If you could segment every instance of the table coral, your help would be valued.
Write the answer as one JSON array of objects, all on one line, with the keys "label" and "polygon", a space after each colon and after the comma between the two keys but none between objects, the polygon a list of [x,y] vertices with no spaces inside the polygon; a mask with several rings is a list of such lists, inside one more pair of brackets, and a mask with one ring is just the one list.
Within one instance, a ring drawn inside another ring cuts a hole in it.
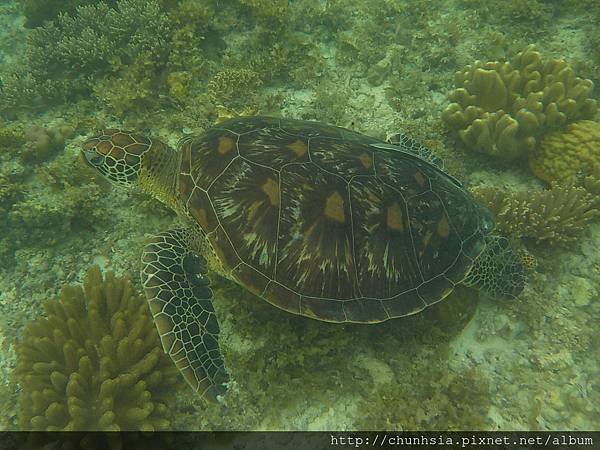
[{"label": "table coral", "polygon": [[592,219],[600,216],[600,201],[582,187],[553,185],[551,189],[534,192],[524,192],[506,193],[497,189],[486,187],[474,188],[474,195],[496,215],[496,229],[502,233],[520,238],[530,238],[536,242],[559,243],[563,244],[574,241]]},{"label": "table coral", "polygon": [[488,62],[476,61],[455,75],[456,89],[449,96],[452,103],[442,112],[442,118],[452,128],[457,129],[460,137],[468,148],[506,160],[525,158],[532,152],[541,136],[548,130],[559,129],[570,122],[594,117],[597,109],[596,101],[589,97],[593,87],[593,81],[576,77],[573,69],[562,59],[543,60],[541,55],[532,45],[508,62]]},{"label": "table coral", "polygon": [[600,174],[600,123],[588,120],[583,120],[571,124],[563,131],[556,131],[548,134],[543,137],[538,147],[532,154],[529,160],[529,165],[534,174],[539,178],[549,183],[554,182],[573,183],[580,176]]},{"label": "table coral", "polygon": [[23,340],[17,351],[17,365],[14,374],[23,389],[19,399],[20,429],[47,430],[145,430],[166,429],[169,425],[167,404],[171,389],[178,380],[177,369],[163,352],[145,300],[135,293],[131,281],[126,278],[117,278],[109,273],[103,278],[99,268],[94,267],[88,271],[83,286],[64,286],[59,300],[50,300],[43,303],[47,316],[30,322],[26,327]]}]

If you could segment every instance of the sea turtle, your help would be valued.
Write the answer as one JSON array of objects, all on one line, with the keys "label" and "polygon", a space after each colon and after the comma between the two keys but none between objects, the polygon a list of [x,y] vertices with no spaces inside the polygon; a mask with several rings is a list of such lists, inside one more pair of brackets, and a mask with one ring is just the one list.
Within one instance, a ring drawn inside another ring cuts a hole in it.
[{"label": "sea turtle", "polygon": [[493,237],[494,220],[489,210],[478,204],[460,182],[445,172],[427,149],[404,135],[395,145],[338,127],[307,121],[262,117],[242,117],[225,121],[202,134],[183,137],[176,151],[160,141],[132,132],[108,129],[87,140],[81,148],[85,160],[112,182],[122,185],[137,184],[176,211],[182,226],[156,235],[142,252],[142,282],[163,346],[194,390],[213,399],[226,391],[227,375],[218,345],[219,325],[214,312],[207,271],[213,271],[230,279],[283,310],[323,321],[373,323],[413,314],[447,297],[458,283],[476,285],[498,297],[517,296],[523,287],[522,266],[503,238]]}]

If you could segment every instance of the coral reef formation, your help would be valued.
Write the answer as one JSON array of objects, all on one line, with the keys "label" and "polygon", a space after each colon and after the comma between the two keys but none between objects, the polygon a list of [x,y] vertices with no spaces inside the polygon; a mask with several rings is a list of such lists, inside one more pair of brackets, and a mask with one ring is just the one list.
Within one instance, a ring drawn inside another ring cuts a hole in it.
[{"label": "coral reef formation", "polygon": [[163,352],[145,301],[135,293],[131,281],[125,278],[117,278],[109,273],[103,278],[99,268],[95,266],[88,271],[83,286],[63,286],[60,300],[50,300],[43,303],[47,316],[30,322],[26,327],[23,340],[17,351],[18,362],[14,374],[23,389],[19,399],[21,429],[48,430],[165,430],[169,425],[167,405],[170,391],[178,381],[178,372],[170,360]]},{"label": "coral reef formation", "polygon": [[59,15],[55,20],[32,30],[28,37],[23,63],[2,76],[4,92],[0,104],[0,110],[26,105],[30,107],[39,106],[51,101],[63,101],[79,94],[89,94],[98,81],[110,74],[121,75],[131,64],[139,71],[139,66],[146,68],[151,65],[153,70],[159,70],[166,61],[170,32],[167,18],[158,1],[119,0],[114,8],[103,2],[78,7],[72,15],[66,14]]},{"label": "coral reef formation", "polygon": [[573,121],[592,118],[597,110],[596,101],[589,97],[593,87],[593,81],[576,77],[573,68],[561,59],[544,60],[532,45],[507,62],[487,62],[477,61],[455,75],[456,89],[449,96],[452,103],[444,110],[442,117],[451,128],[457,129],[460,137],[468,148],[506,160],[525,158],[533,151],[543,133],[549,130],[558,129]]},{"label": "coral reef formation", "polygon": [[[48,248],[65,243],[65,236],[72,236],[83,230],[92,230],[99,223],[107,219],[97,206],[104,198],[102,187],[79,168],[82,163],[67,152],[59,152],[50,156],[51,161],[44,161],[41,153],[37,153],[35,143],[44,143],[44,138],[26,143],[15,152],[12,161],[0,164],[0,212],[3,218],[0,222],[0,266],[9,265],[14,261],[15,253],[18,249],[29,248]],[[26,146],[30,146],[32,160],[24,162],[22,153]],[[44,135],[54,128],[37,128]]]},{"label": "coral reef formation", "polygon": [[582,186],[591,194],[600,198],[600,177],[592,176],[588,176],[583,179]]},{"label": "coral reef formation", "polygon": [[529,165],[534,174],[539,178],[549,183],[555,182],[568,183],[574,183],[579,178],[594,175],[600,178],[600,123],[587,120],[583,120],[571,124],[564,130],[552,132],[545,135],[538,146],[529,158]]},{"label": "coral reef formation", "polygon": [[[18,3],[26,19],[26,27],[36,27],[41,25],[45,22],[53,19],[62,13],[73,13],[77,7],[97,3],[101,0],[18,0]],[[114,4],[114,0],[107,0],[106,3],[110,4]]]},{"label": "coral reef formation", "polygon": [[498,189],[487,187],[480,187],[473,190],[476,197],[496,215],[496,229],[502,233],[519,238],[529,238],[538,243],[543,242],[564,244],[574,240],[587,226],[590,221],[600,215],[600,202],[597,197],[591,194],[583,187],[553,185],[551,189],[534,192],[524,192],[506,193]]},{"label": "coral reef formation", "polygon": [[212,79],[208,82],[207,89],[208,95],[211,101],[216,104],[221,104],[230,107],[240,107],[246,102],[248,97],[255,97],[255,93],[257,89],[262,83],[258,75],[255,71],[248,69],[233,69],[228,71],[221,71],[216,73]]},{"label": "coral reef formation", "polygon": [[21,159],[25,162],[39,162],[45,160],[53,153],[64,148],[65,140],[71,136],[74,130],[71,126],[63,125],[48,128],[35,125],[29,128],[24,132],[25,143],[22,148],[21,153]]}]

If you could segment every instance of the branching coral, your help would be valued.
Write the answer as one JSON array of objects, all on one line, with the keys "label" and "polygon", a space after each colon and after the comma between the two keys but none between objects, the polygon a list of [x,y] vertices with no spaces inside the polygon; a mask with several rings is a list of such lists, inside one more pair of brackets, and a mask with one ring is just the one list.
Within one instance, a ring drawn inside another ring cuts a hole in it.
[{"label": "branching coral", "polygon": [[95,84],[93,91],[94,96],[100,100],[115,113],[121,115],[131,110],[146,107],[151,110],[150,105],[157,100],[156,92],[152,83],[156,66],[154,66],[153,60],[148,54],[142,54],[133,62],[122,70],[119,75],[109,76]]},{"label": "branching coral", "polygon": [[68,99],[79,93],[89,93],[97,81],[107,75],[127,70],[128,65],[142,55],[151,59],[155,67],[166,63],[171,32],[167,15],[162,9],[158,0],[118,0],[115,9],[102,2],[93,5],[79,6],[73,15],[61,14],[54,21],[33,30],[29,35],[23,64],[2,77],[9,97],[0,99],[0,109],[9,109],[24,105],[35,106],[36,102]]},{"label": "branching coral", "polygon": [[[60,13],[73,13],[79,5],[80,6],[99,3],[99,0],[18,0],[21,9],[26,18],[26,26],[31,27],[36,27],[41,25],[46,21],[52,20],[57,17]],[[108,0],[107,3],[113,4],[115,0]]]},{"label": "branching coral", "polygon": [[30,322],[26,327],[23,340],[17,350],[18,360],[15,375],[23,390],[19,399],[21,428],[39,430],[154,430],[168,428],[168,397],[173,394],[169,391],[177,382],[177,369],[163,352],[146,303],[140,296],[136,295],[129,279],[115,277],[109,272],[103,280],[99,267],[88,270],[83,286],[64,286],[59,300],[51,300],[43,303],[47,316]]},{"label": "branching coral", "polygon": [[571,124],[563,131],[549,133],[543,137],[540,144],[532,154],[529,160],[529,165],[534,174],[539,178],[549,183],[553,182],[572,183],[588,175],[600,174],[600,123],[587,120],[583,120]]},{"label": "branching coral", "polygon": [[207,91],[209,97],[213,103],[230,107],[241,107],[251,102],[257,89],[262,83],[260,77],[255,71],[248,69],[233,69],[225,71],[220,71],[208,82]]},{"label": "branching coral", "polygon": [[563,244],[574,240],[586,227],[589,221],[596,217],[600,216],[600,201],[583,188],[574,186],[566,187],[553,185],[551,189],[531,193],[527,192],[505,193],[494,188],[484,187],[474,189],[474,195],[496,215],[496,226],[499,232],[520,238],[524,237],[533,239],[537,243],[543,242]]},{"label": "branching coral", "polygon": [[593,88],[593,81],[576,77],[572,68],[563,60],[556,59],[544,61],[540,53],[532,45],[508,62],[476,62],[455,74],[455,82],[458,88],[450,94],[451,104],[443,111],[442,118],[453,128],[459,130],[459,135],[468,148],[506,160],[525,159],[535,147],[542,134],[548,130],[561,128],[569,122],[593,117],[598,109],[595,100],[588,98]]},{"label": "branching coral", "polygon": [[584,178],[582,183],[584,188],[591,194],[597,197],[598,198],[600,198],[600,177],[592,176],[588,176]]},{"label": "branching coral", "polygon": [[33,31],[30,37],[30,60],[41,70],[59,70],[63,72],[66,67],[78,71],[109,69],[112,60],[123,58],[133,59],[142,52],[149,52],[158,56],[163,55],[167,50],[167,40],[169,36],[168,21],[157,0],[146,1],[134,0],[119,0],[116,9],[111,8],[104,3],[88,6],[79,7],[75,16],[62,15],[54,22]]},{"label": "branching coral", "polygon": [[35,78],[28,67],[24,66],[13,68],[11,72],[1,74],[2,94],[0,97],[0,111],[11,118],[13,118],[15,113],[25,106],[39,106],[42,102],[41,93],[49,90],[41,86],[43,82]]}]

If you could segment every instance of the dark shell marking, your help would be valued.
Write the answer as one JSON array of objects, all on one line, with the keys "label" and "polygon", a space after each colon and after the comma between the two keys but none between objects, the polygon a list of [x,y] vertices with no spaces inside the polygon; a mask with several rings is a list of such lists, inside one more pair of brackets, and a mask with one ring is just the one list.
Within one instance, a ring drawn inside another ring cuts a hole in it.
[{"label": "dark shell marking", "polygon": [[377,322],[415,313],[444,298],[465,276],[484,247],[484,211],[462,187],[438,168],[410,153],[373,147],[381,141],[340,128],[311,122],[255,117],[233,119],[211,129],[206,134],[181,141],[182,165],[178,181],[180,194],[188,214],[200,224],[225,267],[238,282],[275,305],[293,313],[333,322]]}]

